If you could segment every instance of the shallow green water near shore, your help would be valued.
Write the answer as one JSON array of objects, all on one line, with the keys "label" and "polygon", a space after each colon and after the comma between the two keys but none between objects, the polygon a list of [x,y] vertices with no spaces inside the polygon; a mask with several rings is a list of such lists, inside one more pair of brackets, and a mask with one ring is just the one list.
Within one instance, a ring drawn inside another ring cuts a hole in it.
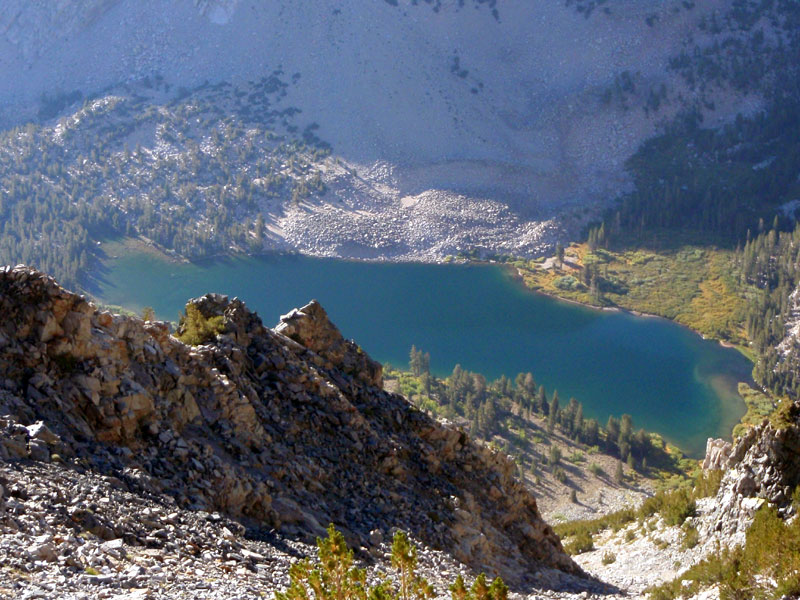
[{"label": "shallow green water near shore", "polygon": [[695,457],[703,453],[707,436],[729,437],[732,428],[744,412],[744,405],[736,390],[737,382],[750,380],[751,363],[736,351],[707,340],[664,319],[637,317],[622,312],[603,312],[555,300],[528,291],[503,268],[487,265],[376,264],[286,256],[227,258],[191,264],[172,262],[148,252],[130,252],[108,259],[96,276],[95,295],[103,302],[137,310],[152,305],[160,319],[176,320],[187,299],[209,292],[218,292],[240,297],[272,327],[280,315],[316,297],[345,336],[353,338],[376,360],[406,366],[411,344],[431,353],[431,369],[438,375],[447,375],[457,363],[490,378],[530,371],[550,394],[556,388],[564,404],[572,395],[583,403],[585,414],[605,422],[609,414],[632,414],[635,426],[657,431]]}]

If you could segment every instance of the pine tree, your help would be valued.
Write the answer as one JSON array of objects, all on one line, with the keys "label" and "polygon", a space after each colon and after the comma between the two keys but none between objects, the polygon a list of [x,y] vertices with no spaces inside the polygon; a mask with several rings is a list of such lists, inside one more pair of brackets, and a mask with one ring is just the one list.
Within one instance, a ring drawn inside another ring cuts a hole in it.
[{"label": "pine tree", "polygon": [[409,367],[411,371],[414,376],[419,376],[421,369],[421,359],[418,352],[416,346],[412,344],[409,356]]},{"label": "pine tree", "polygon": [[583,436],[584,423],[583,410],[582,404],[578,403],[577,409],[574,418],[573,427],[573,431],[576,438],[582,438]]},{"label": "pine tree", "polygon": [[546,416],[549,415],[549,409],[550,409],[545,389],[543,385],[540,385],[538,389],[536,401],[536,411]]},{"label": "pine tree", "polygon": [[391,551],[391,564],[398,572],[400,587],[396,600],[427,600],[435,596],[432,586],[426,580],[416,573],[417,563],[417,548],[408,539],[404,532],[398,531],[394,536]]},{"label": "pine tree", "polygon": [[558,395],[557,391],[554,392],[550,405],[547,428],[548,432],[552,433],[558,420],[560,416],[559,402]]},{"label": "pine tree", "polygon": [[342,534],[331,523],[327,530],[329,536],[325,539],[317,539],[319,564],[314,567],[309,559],[302,560],[292,565],[289,572],[290,580],[289,588],[284,592],[276,592],[275,600],[307,600],[312,597],[316,600],[367,600],[366,570],[353,567],[353,553],[347,546]]}]

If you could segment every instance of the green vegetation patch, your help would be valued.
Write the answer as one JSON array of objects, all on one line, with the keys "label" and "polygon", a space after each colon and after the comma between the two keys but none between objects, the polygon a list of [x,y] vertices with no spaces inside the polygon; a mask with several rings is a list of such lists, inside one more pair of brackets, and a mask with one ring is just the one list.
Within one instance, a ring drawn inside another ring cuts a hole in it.
[{"label": "green vegetation patch", "polygon": [[648,590],[651,600],[669,600],[693,596],[702,588],[718,585],[721,600],[757,599],[775,599],[785,597],[798,597],[800,593],[800,519],[795,519],[788,523],[781,519],[774,507],[764,506],[757,512],[753,523],[747,533],[744,546],[719,549],[672,581]]},{"label": "green vegetation patch", "polygon": [[225,329],[223,316],[219,315],[208,318],[204,317],[198,308],[193,303],[188,303],[185,309],[185,313],[181,318],[178,330],[175,337],[184,343],[191,345],[197,345],[206,343],[214,340],[218,334],[223,333]]},{"label": "green vegetation patch", "polygon": [[567,251],[567,257],[577,268],[570,267],[545,269],[533,262],[519,261],[514,263],[527,286],[551,295],[598,307],[615,307],[669,318],[709,337],[743,345],[747,342],[744,326],[748,287],[739,282],[739,265],[735,251],[713,247],[704,247],[692,242],[690,238],[667,241],[672,235],[664,233],[650,237],[647,246],[633,247],[626,243],[616,250],[597,248],[591,252],[588,244],[573,244]]},{"label": "green vegetation patch", "polygon": [[[638,509],[626,508],[594,519],[574,521],[557,524],[553,528],[556,534],[564,540],[564,549],[571,554],[579,554],[593,549],[593,536],[605,530],[619,531],[631,523],[638,521],[642,525],[649,523],[652,517],[659,514],[668,526],[684,525],[683,544],[687,547],[693,547],[698,539],[696,530],[692,532],[693,527],[685,525],[687,519],[695,514],[695,499],[705,496],[715,494],[719,486],[721,473],[714,472],[700,476],[696,481],[693,488],[682,487],[674,490],[658,492],[655,496],[646,499]],[[635,532],[628,531],[625,539],[629,542],[635,538]]]},{"label": "green vegetation patch", "polygon": [[733,438],[740,438],[751,427],[758,425],[775,411],[777,404],[774,398],[744,383],[739,383],[738,388],[738,393],[743,399],[747,408],[747,412],[733,430]]}]

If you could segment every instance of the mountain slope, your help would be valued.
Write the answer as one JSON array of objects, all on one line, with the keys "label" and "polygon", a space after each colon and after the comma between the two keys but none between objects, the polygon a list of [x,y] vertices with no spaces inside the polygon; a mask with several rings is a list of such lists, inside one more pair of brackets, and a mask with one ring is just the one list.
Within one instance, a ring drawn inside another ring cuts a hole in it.
[{"label": "mountain slope", "polygon": [[[101,313],[80,297],[66,291],[40,273],[20,266],[0,271],[0,302],[5,317],[0,334],[0,414],[7,415],[0,439],[0,458],[67,461],[67,469],[83,468],[117,478],[130,493],[169,496],[178,507],[192,511],[221,511],[259,532],[275,528],[283,534],[304,539],[321,534],[328,521],[337,525],[355,547],[374,547],[376,530],[386,539],[392,526],[404,529],[430,547],[446,551],[463,564],[495,574],[515,584],[537,583],[536,572],[550,568],[580,576],[581,571],[563,552],[559,540],[540,516],[533,496],[513,477],[514,465],[508,458],[473,442],[460,431],[441,425],[396,396],[380,390],[381,370],[354,343],[344,340],[316,302],[285,316],[277,330],[270,330],[238,300],[212,294],[191,302],[185,326],[209,342],[192,348],[171,337],[165,324]],[[136,544],[146,543],[134,520],[123,524],[104,523],[104,535]]]},{"label": "mountain slope", "polygon": [[[10,83],[0,93],[8,122],[18,122],[42,95],[52,100],[60,93],[88,96],[117,85],[158,75],[174,87],[192,88],[205,82],[255,80],[279,68],[295,80],[286,102],[299,109],[344,160],[366,166],[382,160],[401,168],[392,173],[401,195],[415,195],[432,188],[499,198],[538,220],[550,216],[554,207],[613,195],[624,182],[622,163],[681,103],[663,101],[660,110],[647,115],[640,109],[665,83],[673,96],[682,89],[678,75],[667,73],[668,60],[682,50],[689,39],[701,45],[705,35],[696,27],[703,17],[731,3],[720,1],[687,7],[688,3],[619,0],[588,17],[561,2],[505,3],[447,0],[434,2],[258,2],[238,0],[124,2],[108,1],[50,3],[13,0],[0,21],[0,76]],[[721,101],[717,110],[723,119],[753,104]]]}]

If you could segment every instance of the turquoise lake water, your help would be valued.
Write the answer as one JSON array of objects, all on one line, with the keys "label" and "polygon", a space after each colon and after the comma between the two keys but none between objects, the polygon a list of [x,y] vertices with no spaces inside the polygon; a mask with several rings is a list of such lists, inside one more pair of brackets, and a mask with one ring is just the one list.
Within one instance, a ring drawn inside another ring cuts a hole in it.
[{"label": "turquoise lake water", "polygon": [[405,366],[412,343],[431,355],[431,370],[442,376],[449,374],[457,363],[466,369],[483,373],[488,379],[530,371],[550,394],[556,388],[563,404],[572,396],[583,403],[585,415],[605,421],[609,415],[632,414],[635,426],[657,431],[695,457],[703,453],[707,436],[730,437],[731,429],[744,412],[744,405],[736,390],[737,381],[750,381],[751,363],[735,350],[727,349],[667,320],[591,309],[549,298],[526,290],[506,269],[491,265],[378,264],[284,256],[227,258],[197,263],[181,263],[165,260],[152,253],[136,252],[109,258],[96,276],[95,296],[101,301],[138,311],[152,305],[160,319],[176,320],[187,299],[212,291],[240,297],[259,314],[266,325],[275,326],[281,314],[317,298],[346,337],[353,338],[376,360]]}]

